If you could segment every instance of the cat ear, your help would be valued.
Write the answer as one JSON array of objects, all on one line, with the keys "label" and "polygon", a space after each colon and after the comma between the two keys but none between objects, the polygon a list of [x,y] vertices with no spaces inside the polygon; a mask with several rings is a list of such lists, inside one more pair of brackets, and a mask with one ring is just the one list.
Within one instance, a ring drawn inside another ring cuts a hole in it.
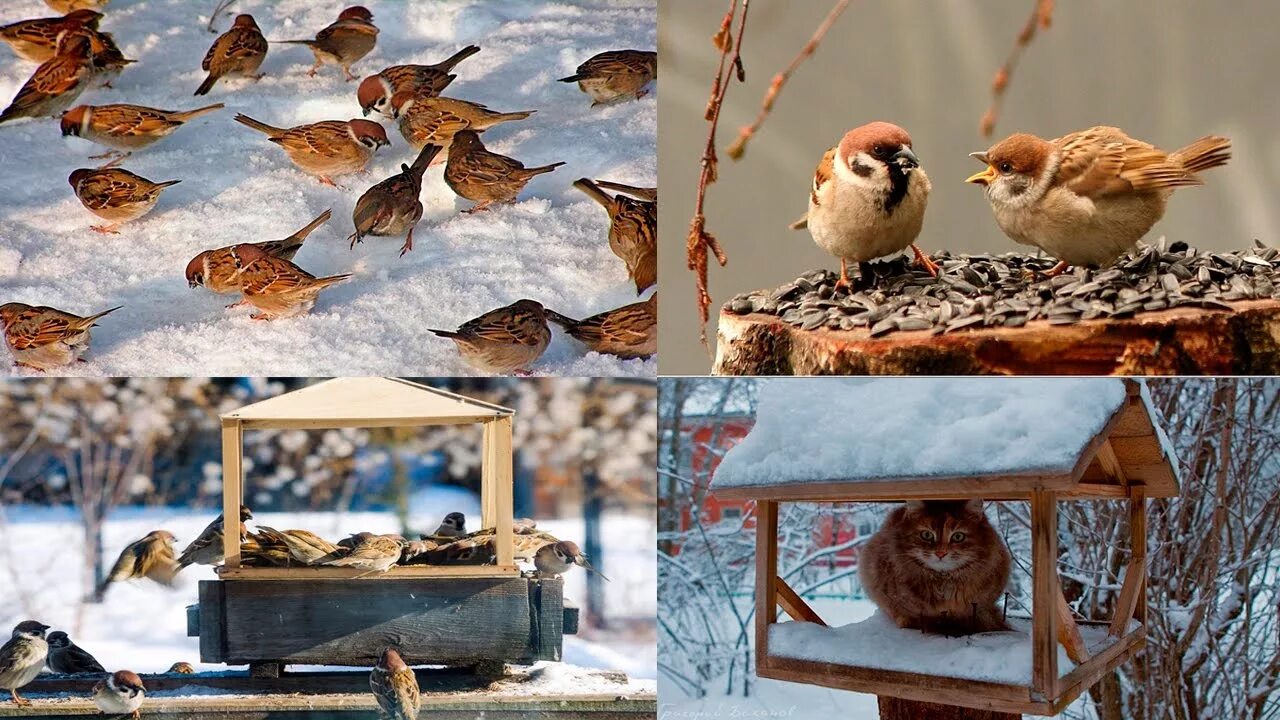
[{"label": "cat ear", "polygon": [[908,512],[918,512],[924,509],[924,501],[920,500],[909,500],[904,504]]},{"label": "cat ear", "polygon": [[965,504],[964,509],[967,513],[978,515],[983,514],[983,500],[978,498],[968,500]]}]

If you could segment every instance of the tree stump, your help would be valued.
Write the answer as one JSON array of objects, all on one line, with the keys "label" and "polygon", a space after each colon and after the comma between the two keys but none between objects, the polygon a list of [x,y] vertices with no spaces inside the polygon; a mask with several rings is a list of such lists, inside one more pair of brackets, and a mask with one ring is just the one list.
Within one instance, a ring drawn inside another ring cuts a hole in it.
[{"label": "tree stump", "polygon": [[1150,375],[1280,375],[1280,301],[1269,299],[1232,302],[1228,311],[1185,307],[1142,313],[1125,319],[1106,318],[1059,325],[1038,318],[1020,327],[966,329],[940,334],[927,330],[899,331],[873,338],[868,328],[804,330],[771,314],[720,312],[717,355],[712,374],[722,375]]},{"label": "tree stump", "polygon": [[1021,720],[1021,715],[985,710],[981,710],[900,699],[886,696],[878,696],[878,703],[880,720]]}]

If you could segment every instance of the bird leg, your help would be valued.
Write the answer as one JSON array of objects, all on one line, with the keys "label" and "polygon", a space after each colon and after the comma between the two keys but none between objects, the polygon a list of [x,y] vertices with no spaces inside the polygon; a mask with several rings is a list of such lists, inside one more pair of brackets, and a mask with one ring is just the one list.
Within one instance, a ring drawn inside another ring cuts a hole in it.
[{"label": "bird leg", "polygon": [[1060,261],[1050,269],[1044,273],[1045,277],[1054,277],[1067,270],[1070,267],[1066,261]]},{"label": "bird leg", "polygon": [[331,186],[336,188],[340,188],[332,179],[327,176],[320,175],[322,176],[318,176],[318,180],[323,184]]},{"label": "bird leg", "polygon": [[399,257],[403,257],[405,254],[413,249],[413,228],[410,228],[407,235],[406,241],[400,250]]},{"label": "bird leg", "polygon": [[115,223],[108,225],[96,225],[90,226],[90,229],[101,234],[119,234],[117,229],[121,223]]},{"label": "bird leg", "polygon": [[22,707],[26,707],[31,705],[30,701],[22,698],[18,695],[15,688],[11,690],[11,695],[13,700],[18,706]]},{"label": "bird leg", "polygon": [[840,260],[840,277],[835,285],[835,291],[838,292],[842,290],[847,291],[851,290],[851,284],[847,272],[847,263],[846,259],[842,258]]},{"label": "bird leg", "polygon": [[492,201],[481,201],[471,208],[463,211],[462,212],[466,214],[472,214],[486,210],[487,210]]},{"label": "bird leg", "polygon": [[227,305],[226,308],[228,310],[236,308],[248,304],[248,301],[243,298],[242,299],[234,303]]},{"label": "bird leg", "polygon": [[940,267],[929,258],[930,257],[913,243],[910,246],[914,254],[916,263],[924,268],[930,275],[935,278],[939,276]]},{"label": "bird leg", "polygon": [[307,74],[308,76],[313,78],[316,77],[318,71],[322,64],[320,60],[317,59]]},{"label": "bird leg", "polygon": [[250,315],[250,319],[253,320],[264,321],[272,319],[270,315],[262,312],[258,312]]},{"label": "bird leg", "polygon": [[350,82],[357,79],[357,76],[353,74],[348,66],[345,65],[341,67],[346,76],[346,81]]},{"label": "bird leg", "polygon": [[362,239],[358,232],[352,234],[348,239],[350,242],[349,250],[354,250],[354,245],[358,243],[362,243]]},{"label": "bird leg", "polygon": [[132,154],[127,152],[122,154],[118,154],[115,158],[100,166],[98,169],[109,169],[117,166],[127,157]]}]

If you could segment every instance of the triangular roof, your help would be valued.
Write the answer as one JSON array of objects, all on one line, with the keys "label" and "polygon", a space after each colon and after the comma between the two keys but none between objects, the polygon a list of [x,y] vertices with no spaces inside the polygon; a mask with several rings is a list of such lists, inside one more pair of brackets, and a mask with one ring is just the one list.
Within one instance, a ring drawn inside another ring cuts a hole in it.
[{"label": "triangular roof", "polygon": [[779,500],[873,500],[983,497],[989,499],[1023,499],[1034,490],[1055,490],[1074,497],[1123,497],[1131,487],[1141,486],[1148,497],[1169,497],[1179,493],[1173,450],[1156,424],[1156,416],[1144,386],[1135,381],[1109,378],[938,378],[848,379],[822,378],[765,380],[760,392],[756,423],[747,437],[729,451],[713,476],[712,489],[719,497]]},{"label": "triangular roof", "polygon": [[224,420],[240,421],[246,427],[297,427],[301,428],[372,427],[473,423],[515,414],[511,409],[402,379],[375,377],[345,377],[331,379],[245,406],[220,416]]}]

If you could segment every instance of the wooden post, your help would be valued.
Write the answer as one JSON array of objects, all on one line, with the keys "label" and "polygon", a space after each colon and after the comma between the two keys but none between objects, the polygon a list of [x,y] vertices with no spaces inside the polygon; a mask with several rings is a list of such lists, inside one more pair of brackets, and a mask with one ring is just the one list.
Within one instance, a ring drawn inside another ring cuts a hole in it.
[{"label": "wooden post", "polygon": [[1145,588],[1146,566],[1146,533],[1145,490],[1140,486],[1133,486],[1130,492],[1130,531],[1131,559],[1126,568],[1124,580],[1119,598],[1109,631],[1110,635],[1119,637],[1127,633],[1129,621],[1134,618],[1145,625],[1146,619]]},{"label": "wooden post", "polygon": [[755,647],[757,668],[767,665],[769,626],[776,621],[777,606],[776,582],[777,574],[777,537],[778,503],[774,501],[757,500],[756,505],[756,628]]},{"label": "wooden post", "polygon": [[488,420],[483,425],[483,433],[481,463],[481,501],[482,507],[481,528],[496,528],[497,504],[496,482],[495,429],[495,420]]},{"label": "wooden post", "polygon": [[499,567],[514,566],[514,545],[512,523],[513,517],[512,418],[508,415],[492,421],[494,451],[493,451],[496,517],[497,563]]},{"label": "wooden post", "polygon": [[1033,595],[1032,604],[1032,693],[1044,698],[1055,698],[1058,680],[1057,649],[1057,605],[1059,596],[1057,566],[1057,498],[1054,492],[1033,491],[1031,501],[1031,514]]},{"label": "wooden post", "polygon": [[224,529],[223,534],[224,556],[224,567],[232,569],[240,568],[240,507],[243,501],[242,451],[243,429],[240,420],[224,419],[222,423],[222,443],[223,507]]}]

